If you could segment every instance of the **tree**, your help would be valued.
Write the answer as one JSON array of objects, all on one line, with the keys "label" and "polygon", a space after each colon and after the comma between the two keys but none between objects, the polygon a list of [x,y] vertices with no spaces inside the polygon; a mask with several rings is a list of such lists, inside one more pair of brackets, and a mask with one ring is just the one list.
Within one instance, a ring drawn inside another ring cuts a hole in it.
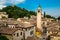
[{"label": "tree", "polygon": [[46,17],[46,13],[44,11],[44,19]]},{"label": "tree", "polygon": [[1,10],[0,11],[5,12],[7,12],[9,18],[21,18],[25,17],[25,16],[30,18],[30,15],[36,15],[36,13],[32,11],[29,11],[24,8],[17,7],[16,5],[12,6],[10,6],[12,5],[8,6],[4,8]]},{"label": "tree", "polygon": [[1,36],[0,34],[0,40],[10,40],[5,36]]},{"label": "tree", "polygon": [[52,16],[50,15],[46,15],[47,18],[52,18]]},{"label": "tree", "polygon": [[60,16],[56,18],[58,19],[59,20],[60,20]]},{"label": "tree", "polygon": [[47,18],[57,19],[56,18],[50,15],[46,15]]},{"label": "tree", "polygon": [[7,18],[4,16],[2,16],[2,18]]}]

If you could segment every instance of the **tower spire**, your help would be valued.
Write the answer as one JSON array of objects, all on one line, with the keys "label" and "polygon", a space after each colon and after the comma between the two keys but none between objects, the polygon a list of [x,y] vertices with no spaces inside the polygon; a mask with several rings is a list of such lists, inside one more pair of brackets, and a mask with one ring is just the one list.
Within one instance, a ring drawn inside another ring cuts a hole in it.
[{"label": "tower spire", "polygon": [[40,4],[37,6],[41,8],[41,5]]},{"label": "tower spire", "polygon": [[42,11],[41,7],[42,6],[38,5],[38,11]]}]

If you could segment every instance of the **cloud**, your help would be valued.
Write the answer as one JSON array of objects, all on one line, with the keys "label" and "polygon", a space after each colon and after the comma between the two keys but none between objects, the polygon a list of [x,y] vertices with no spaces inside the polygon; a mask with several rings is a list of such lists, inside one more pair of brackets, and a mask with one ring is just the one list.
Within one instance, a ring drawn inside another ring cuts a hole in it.
[{"label": "cloud", "polygon": [[15,5],[21,3],[22,3],[26,0],[7,0],[6,2],[9,4],[14,4]]},{"label": "cloud", "polygon": [[7,6],[1,5],[0,5],[0,9],[1,9]]},{"label": "cloud", "polygon": [[9,3],[16,4],[23,3],[25,0],[0,0],[0,5],[3,5],[8,3],[11,4]]},{"label": "cloud", "polygon": [[4,6],[5,7],[6,4],[13,4],[14,5],[25,2],[25,0],[0,0],[0,8],[1,10]]},{"label": "cloud", "polygon": [[4,5],[6,2],[6,0],[0,0],[0,5]]}]

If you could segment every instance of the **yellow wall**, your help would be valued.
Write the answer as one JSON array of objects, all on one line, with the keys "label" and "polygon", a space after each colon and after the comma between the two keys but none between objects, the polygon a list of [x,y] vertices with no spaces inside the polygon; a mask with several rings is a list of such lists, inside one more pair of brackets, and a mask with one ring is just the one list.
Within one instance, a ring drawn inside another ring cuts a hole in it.
[{"label": "yellow wall", "polygon": [[35,32],[35,36],[40,38],[41,34],[41,32]]},{"label": "yellow wall", "polygon": [[47,36],[51,35],[53,33],[51,31],[47,31]]},{"label": "yellow wall", "polygon": [[60,40],[60,37],[58,36],[54,36],[50,39],[53,40]]}]

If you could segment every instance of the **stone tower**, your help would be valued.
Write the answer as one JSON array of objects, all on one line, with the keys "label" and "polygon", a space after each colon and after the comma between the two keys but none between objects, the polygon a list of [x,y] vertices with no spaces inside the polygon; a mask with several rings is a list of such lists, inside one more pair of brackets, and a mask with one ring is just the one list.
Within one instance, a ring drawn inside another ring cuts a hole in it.
[{"label": "stone tower", "polygon": [[41,32],[42,30],[42,25],[41,27],[42,21],[41,23],[41,18],[42,14],[41,16],[42,12],[42,8],[41,10],[40,6],[38,6],[37,13],[37,27]]}]

